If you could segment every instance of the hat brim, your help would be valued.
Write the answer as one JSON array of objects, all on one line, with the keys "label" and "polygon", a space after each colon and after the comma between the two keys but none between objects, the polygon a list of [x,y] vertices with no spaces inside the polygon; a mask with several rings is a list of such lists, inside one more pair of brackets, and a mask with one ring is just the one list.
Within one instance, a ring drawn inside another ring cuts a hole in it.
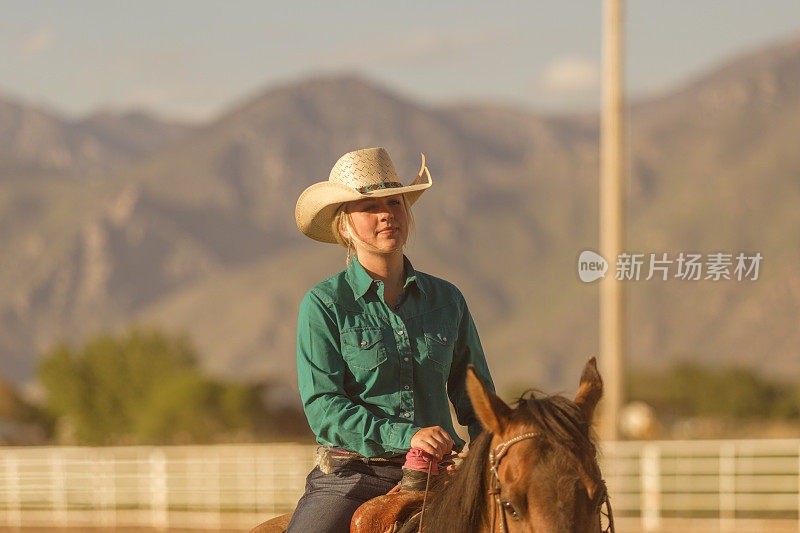
[{"label": "hat brim", "polygon": [[420,177],[425,174],[427,181],[419,184],[417,180],[408,186],[380,189],[366,193],[361,193],[342,184],[327,181],[314,184],[303,191],[296,204],[296,221],[299,229],[307,236],[317,241],[329,243],[337,243],[331,227],[336,212],[343,203],[369,198],[383,197],[401,194],[405,195],[409,205],[415,203],[422,193],[432,185],[432,179],[426,165],[420,172]]}]

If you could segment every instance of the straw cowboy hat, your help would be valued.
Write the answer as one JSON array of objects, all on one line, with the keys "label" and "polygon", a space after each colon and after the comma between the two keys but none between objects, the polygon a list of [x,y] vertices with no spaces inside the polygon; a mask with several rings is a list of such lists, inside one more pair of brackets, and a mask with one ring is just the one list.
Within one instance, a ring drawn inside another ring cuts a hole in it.
[{"label": "straw cowboy hat", "polygon": [[[296,221],[299,229],[306,235],[315,240],[328,243],[336,243],[332,228],[332,223],[338,209],[343,203],[373,197],[383,197],[404,193],[409,205],[413,204],[424,191],[432,185],[432,180],[425,164],[425,156],[421,153],[422,161],[421,168],[417,177],[411,184],[404,186],[400,182],[388,153],[382,146],[349,152],[341,157],[332,168],[328,181],[316,183],[307,188],[299,197],[296,207]],[[423,174],[428,179],[422,181]]]}]

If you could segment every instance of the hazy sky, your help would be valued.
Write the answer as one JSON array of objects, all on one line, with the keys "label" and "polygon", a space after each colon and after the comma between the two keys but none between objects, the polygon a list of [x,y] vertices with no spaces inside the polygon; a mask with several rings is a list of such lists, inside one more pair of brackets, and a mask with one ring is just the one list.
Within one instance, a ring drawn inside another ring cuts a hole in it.
[{"label": "hazy sky", "polygon": [[[345,70],[359,72],[401,92],[432,103],[476,100],[513,103],[547,111],[595,108],[599,101],[599,63],[601,51],[601,0],[572,0],[503,2],[441,1],[434,3],[409,1],[283,2],[251,1],[10,1],[0,0],[0,93],[46,105],[74,116],[105,107],[150,109],[176,118],[207,119],[239,100],[271,86],[315,74]],[[800,0],[629,0],[627,8],[627,84],[632,95],[642,95],[669,88],[742,51],[789,38],[800,38]]]}]

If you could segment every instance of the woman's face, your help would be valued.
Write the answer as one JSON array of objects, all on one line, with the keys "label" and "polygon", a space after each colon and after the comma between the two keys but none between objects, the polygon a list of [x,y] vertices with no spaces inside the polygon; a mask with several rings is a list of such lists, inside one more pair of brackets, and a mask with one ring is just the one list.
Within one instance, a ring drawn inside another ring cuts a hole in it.
[{"label": "woman's face", "polygon": [[[359,239],[381,251],[388,252],[401,249],[405,243],[408,235],[408,219],[403,199],[401,194],[384,197],[368,198],[351,202],[347,206],[353,227]],[[360,244],[354,241],[357,251]]]}]

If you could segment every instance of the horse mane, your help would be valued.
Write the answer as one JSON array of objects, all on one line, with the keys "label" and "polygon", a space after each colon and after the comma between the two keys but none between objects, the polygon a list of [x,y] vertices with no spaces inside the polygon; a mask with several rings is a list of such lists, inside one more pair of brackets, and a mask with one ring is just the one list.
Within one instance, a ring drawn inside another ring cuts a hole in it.
[{"label": "horse mane", "polygon": [[434,482],[430,507],[426,508],[424,520],[426,529],[430,531],[473,531],[476,525],[487,520],[486,511],[482,502],[487,489],[485,475],[488,468],[488,456],[493,434],[485,429],[471,444],[466,458],[444,486],[439,486],[446,476],[440,475]]},{"label": "horse mane", "polygon": [[[439,486],[446,476],[440,476],[436,480],[430,506],[425,510],[424,520],[426,529],[433,531],[473,531],[479,524],[489,522],[485,503],[488,456],[493,434],[485,429],[470,445],[468,456],[443,486]],[[537,391],[528,391],[516,400],[516,408],[511,412],[510,426],[530,429],[532,425],[536,429],[539,446],[549,445],[553,450],[565,452],[580,464],[586,474],[599,480],[599,469],[596,462],[596,449],[594,435],[575,403],[559,395],[543,395]]]}]

